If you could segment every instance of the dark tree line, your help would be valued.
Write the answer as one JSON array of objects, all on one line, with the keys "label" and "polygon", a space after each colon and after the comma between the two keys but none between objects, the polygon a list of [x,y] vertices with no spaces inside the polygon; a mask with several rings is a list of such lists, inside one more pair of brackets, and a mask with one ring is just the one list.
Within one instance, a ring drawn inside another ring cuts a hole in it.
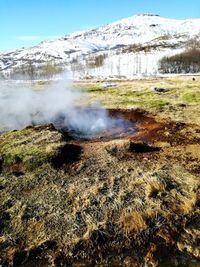
[{"label": "dark tree line", "polygon": [[21,78],[22,79],[28,79],[32,80],[42,78],[51,78],[56,75],[62,72],[63,71],[63,67],[54,63],[50,62],[43,64],[39,66],[34,65],[31,61],[27,63],[14,68],[12,72],[10,74],[10,78],[13,79]]},{"label": "dark tree line", "polygon": [[106,55],[105,54],[102,54],[98,55],[94,57],[92,57],[86,61],[86,64],[87,68],[91,69],[96,68],[103,66],[104,62],[106,58]]},{"label": "dark tree line", "polygon": [[193,47],[186,51],[176,55],[169,57],[164,57],[160,60],[159,65],[159,71],[166,74],[169,73],[176,73],[174,74],[183,73],[195,73],[200,72],[200,49],[196,47]]}]

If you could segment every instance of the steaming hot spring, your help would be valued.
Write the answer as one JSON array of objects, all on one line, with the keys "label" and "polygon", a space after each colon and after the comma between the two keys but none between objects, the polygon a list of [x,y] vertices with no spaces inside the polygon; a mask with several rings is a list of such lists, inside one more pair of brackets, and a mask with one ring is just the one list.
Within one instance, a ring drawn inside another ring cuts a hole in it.
[{"label": "steaming hot spring", "polygon": [[77,140],[77,139],[82,140],[108,140],[127,137],[135,134],[136,130],[134,122],[131,118],[131,112],[123,110],[108,110],[99,108],[90,108],[82,109],[80,108],[73,111],[73,116],[66,114],[61,114],[55,119],[53,123],[55,127],[59,130],[66,136],[69,138]]},{"label": "steaming hot spring", "polygon": [[3,132],[11,130],[21,129],[30,125],[43,125],[53,123],[56,128],[61,131],[70,138],[83,140],[87,139],[91,140],[100,139],[104,139],[121,138],[131,136],[135,133],[135,127],[133,121],[128,117],[127,112],[112,110],[107,110],[98,104],[93,104],[89,107],[86,105],[88,98],[86,94],[72,88],[65,79],[60,80],[60,81],[47,85],[47,88],[43,88],[43,90],[34,90],[28,85],[22,83],[9,85],[3,84],[0,94],[0,132]]}]

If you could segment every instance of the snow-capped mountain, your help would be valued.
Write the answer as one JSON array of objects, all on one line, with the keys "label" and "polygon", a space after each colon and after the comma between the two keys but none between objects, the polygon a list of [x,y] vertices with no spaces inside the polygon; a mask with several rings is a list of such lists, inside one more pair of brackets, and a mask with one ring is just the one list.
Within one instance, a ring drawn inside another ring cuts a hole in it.
[{"label": "snow-capped mountain", "polygon": [[35,47],[0,53],[0,72],[6,75],[11,74],[17,70],[28,64],[32,64],[38,68],[48,62],[53,62],[63,66],[73,73],[74,77],[87,75],[96,76],[123,76],[130,77],[136,75],[149,75],[158,73],[158,60],[165,55],[171,55],[182,51],[192,41],[200,42],[200,19],[176,20],[172,19],[162,18],[157,15],[147,14],[141,14],[126,18],[92,30],[79,32],[71,34],[59,39],[50,41],[44,41]]}]

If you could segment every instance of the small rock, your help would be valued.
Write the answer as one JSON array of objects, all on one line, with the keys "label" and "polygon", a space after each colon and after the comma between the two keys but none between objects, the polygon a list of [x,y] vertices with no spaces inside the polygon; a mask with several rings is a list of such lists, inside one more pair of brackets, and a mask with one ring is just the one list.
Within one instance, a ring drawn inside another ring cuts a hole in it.
[{"label": "small rock", "polygon": [[103,85],[103,88],[110,88],[115,86],[115,84],[111,83],[107,83]]},{"label": "small rock", "polygon": [[185,108],[187,105],[183,103],[181,103],[177,105],[179,106],[177,107]]},{"label": "small rock", "polygon": [[170,91],[170,89],[168,88],[160,88],[156,87],[155,86],[154,91],[160,93],[164,93]]}]

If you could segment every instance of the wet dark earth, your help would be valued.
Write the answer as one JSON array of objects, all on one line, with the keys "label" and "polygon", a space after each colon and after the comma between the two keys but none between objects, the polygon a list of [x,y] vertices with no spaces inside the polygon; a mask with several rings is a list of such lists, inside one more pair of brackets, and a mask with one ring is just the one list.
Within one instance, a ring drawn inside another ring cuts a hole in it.
[{"label": "wet dark earth", "polygon": [[[152,117],[140,110],[132,110],[114,109],[105,110],[107,111],[111,123],[103,127],[96,130],[94,129],[84,130],[80,129],[76,129],[72,127],[69,127],[65,120],[65,117],[60,116],[55,120],[53,122],[54,126],[65,135],[68,140],[72,140],[91,141],[91,142],[98,141],[108,141],[116,139],[130,138],[135,137],[142,134],[146,135],[147,133],[150,134],[154,130],[162,127],[162,123],[156,122]],[[143,137],[138,137],[139,140]]]},{"label": "wet dark earth", "polygon": [[65,116],[61,116],[56,119],[53,123],[56,128],[64,134],[67,138],[72,140],[93,141],[97,141],[102,140],[106,141],[114,139],[129,137],[134,135],[136,131],[135,120],[128,117],[127,116],[128,113],[125,111],[119,109],[117,113],[113,110],[105,110],[106,116],[102,118],[98,116],[100,112],[93,109],[91,109],[86,112],[93,114],[92,118],[91,125],[85,125],[88,123],[83,124],[82,127],[75,127],[74,125],[70,126],[70,124]]}]

